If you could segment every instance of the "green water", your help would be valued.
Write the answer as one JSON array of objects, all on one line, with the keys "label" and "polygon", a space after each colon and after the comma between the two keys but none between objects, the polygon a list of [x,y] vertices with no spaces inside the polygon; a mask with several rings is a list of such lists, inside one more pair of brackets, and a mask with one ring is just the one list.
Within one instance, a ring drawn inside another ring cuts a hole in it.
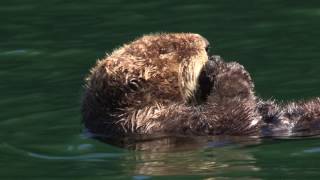
[{"label": "green water", "polygon": [[80,100],[84,76],[96,60],[114,48],[143,34],[153,32],[194,32],[204,35],[213,45],[212,51],[228,60],[237,60],[247,68],[255,81],[257,94],[265,98],[272,97],[283,101],[320,96],[320,1],[314,0],[305,1],[295,0],[222,0],[190,1],[183,0],[151,1],[124,0],[86,1],[50,0],[46,1],[26,0],[1,0],[0,7],[0,179],[134,179],[138,180],[153,179],[203,179],[210,180],[215,178],[272,179],[320,179],[320,138],[279,140],[265,139],[261,140],[241,139],[221,140],[217,138],[201,138],[190,140],[162,140],[132,145],[131,149],[141,149],[137,151],[112,146],[86,137],[82,132],[80,109]]}]

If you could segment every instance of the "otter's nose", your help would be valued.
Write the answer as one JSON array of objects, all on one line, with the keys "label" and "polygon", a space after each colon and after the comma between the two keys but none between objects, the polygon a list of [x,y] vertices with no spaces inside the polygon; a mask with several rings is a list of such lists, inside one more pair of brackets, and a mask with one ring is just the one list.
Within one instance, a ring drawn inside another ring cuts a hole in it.
[{"label": "otter's nose", "polygon": [[205,49],[208,54],[210,49],[210,44],[208,40],[205,38],[203,38],[205,43]]},{"label": "otter's nose", "polygon": [[208,44],[205,48],[206,52],[209,53],[210,51],[210,44]]}]

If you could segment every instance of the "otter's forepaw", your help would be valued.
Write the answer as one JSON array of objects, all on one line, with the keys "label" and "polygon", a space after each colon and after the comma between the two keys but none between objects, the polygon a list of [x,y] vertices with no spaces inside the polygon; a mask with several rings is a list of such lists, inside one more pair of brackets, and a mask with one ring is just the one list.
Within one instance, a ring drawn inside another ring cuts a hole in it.
[{"label": "otter's forepaw", "polygon": [[232,63],[218,63],[217,72],[216,70],[217,73],[214,78],[214,85],[212,95],[219,98],[237,98],[244,99],[248,98],[253,97],[253,90],[254,86],[250,76],[243,66],[238,63],[234,62],[230,62]]}]

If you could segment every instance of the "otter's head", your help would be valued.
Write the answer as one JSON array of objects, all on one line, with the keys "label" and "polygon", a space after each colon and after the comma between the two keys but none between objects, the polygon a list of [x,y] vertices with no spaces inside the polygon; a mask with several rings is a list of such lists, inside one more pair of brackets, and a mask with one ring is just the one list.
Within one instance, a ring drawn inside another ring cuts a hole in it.
[{"label": "otter's head", "polygon": [[102,60],[98,62],[97,66],[93,68],[87,82],[87,89],[100,98],[106,97],[110,101],[118,101],[122,104],[144,105],[155,101],[160,103],[173,102],[186,102],[193,97],[198,85],[198,79],[201,72],[208,60],[207,49],[209,44],[207,40],[198,34],[186,33],[158,34],[146,35],[134,41],[119,48]]}]

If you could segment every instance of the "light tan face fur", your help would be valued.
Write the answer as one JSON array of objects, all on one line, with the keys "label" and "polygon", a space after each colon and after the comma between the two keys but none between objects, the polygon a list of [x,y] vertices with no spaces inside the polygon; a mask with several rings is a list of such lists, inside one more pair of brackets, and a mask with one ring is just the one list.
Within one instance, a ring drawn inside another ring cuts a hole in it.
[{"label": "light tan face fur", "polygon": [[197,86],[197,80],[202,68],[208,60],[208,56],[205,48],[208,46],[208,41],[198,34],[184,33],[177,33],[175,34],[156,34],[146,35],[128,44],[126,44],[109,55],[104,59],[99,62],[97,67],[93,71],[97,68],[103,68],[110,78],[116,79],[122,83],[127,83],[133,79],[142,79],[149,84],[151,96],[155,96],[159,98],[176,98],[185,101],[192,97]]}]

